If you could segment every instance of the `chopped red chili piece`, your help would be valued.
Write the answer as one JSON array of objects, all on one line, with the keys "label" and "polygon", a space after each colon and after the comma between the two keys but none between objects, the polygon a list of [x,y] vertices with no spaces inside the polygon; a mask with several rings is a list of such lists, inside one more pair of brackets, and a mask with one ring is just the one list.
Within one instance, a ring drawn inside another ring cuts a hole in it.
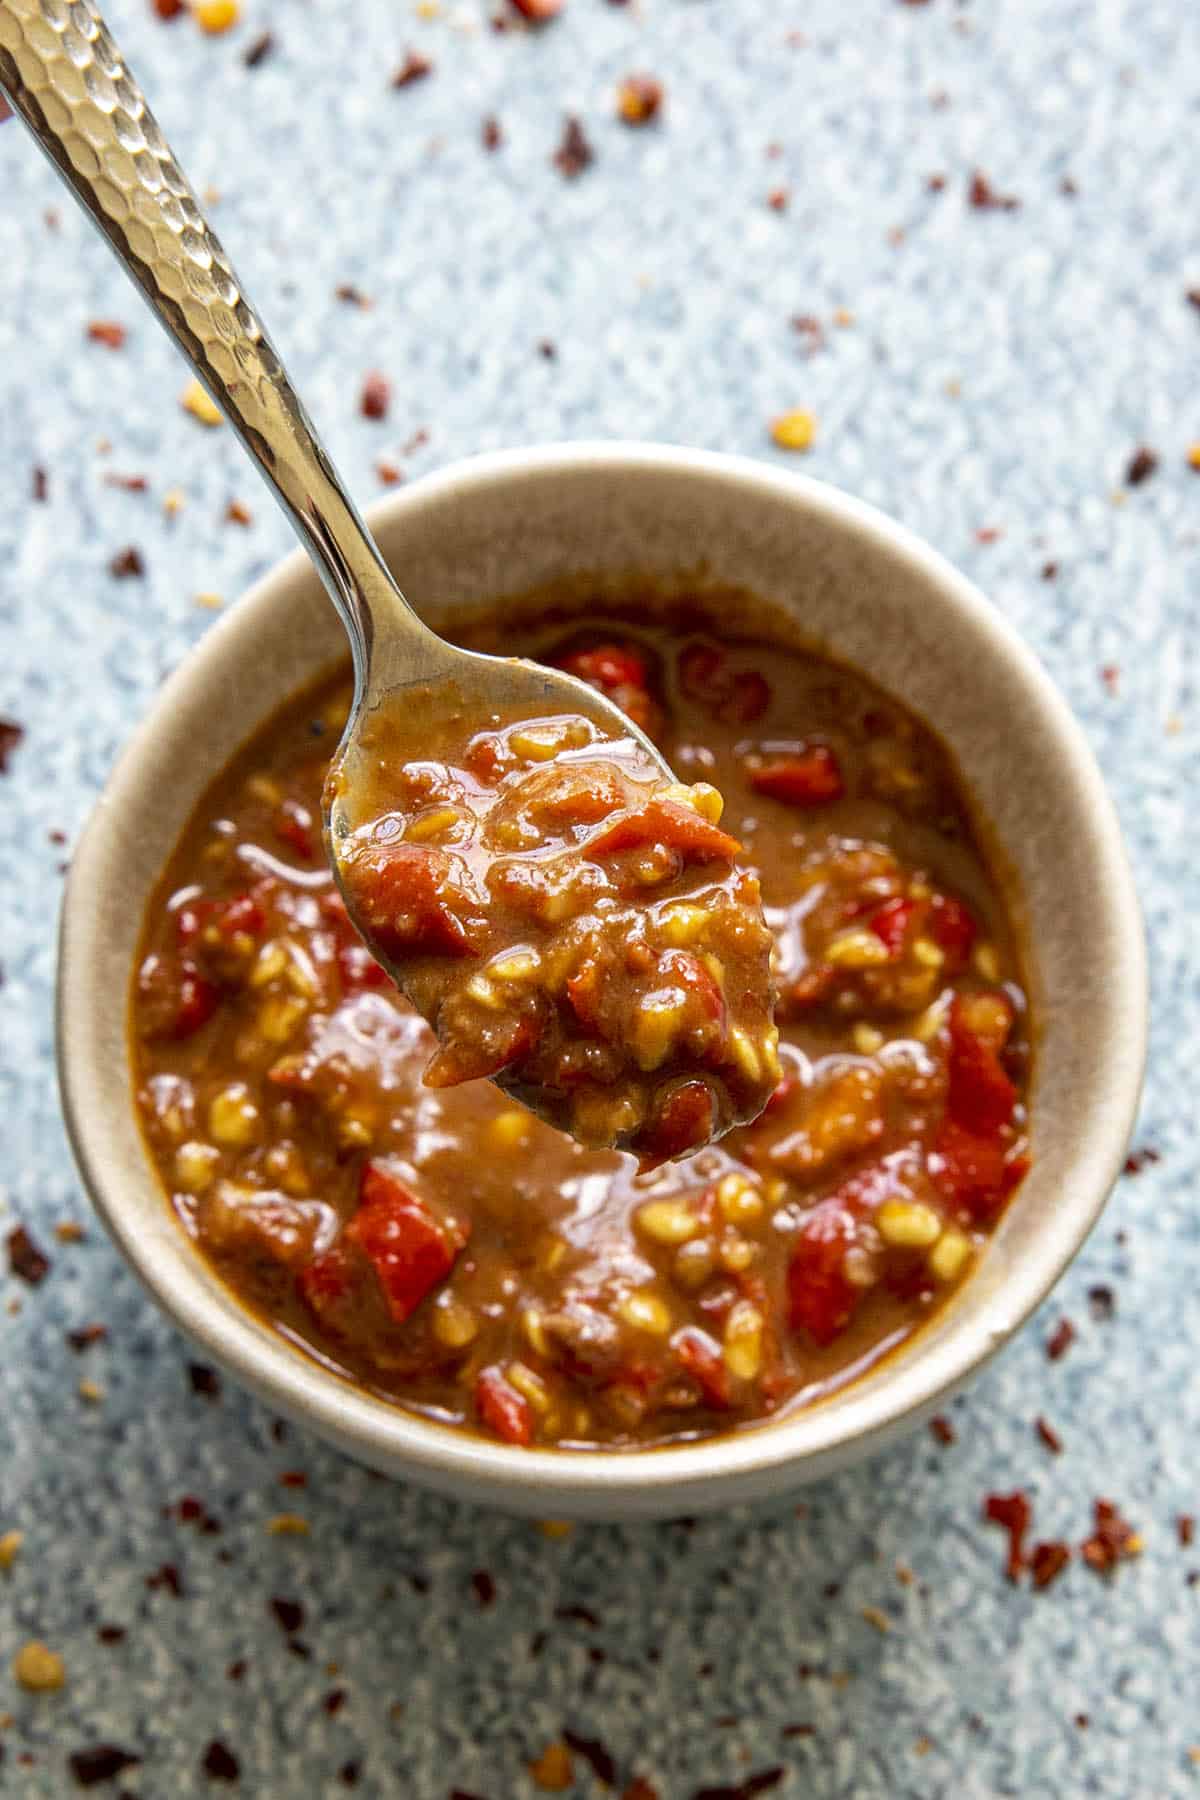
[{"label": "chopped red chili piece", "polygon": [[503,131],[499,122],[493,115],[487,115],[481,123],[481,139],[484,149],[489,152],[496,152],[503,144]]},{"label": "chopped red chili piece", "polygon": [[931,1434],[940,1445],[947,1447],[957,1441],[957,1434],[951,1421],[944,1415],[936,1415],[929,1420],[929,1427]]},{"label": "chopped red chili piece", "polygon": [[1010,1159],[1005,1145],[996,1138],[983,1136],[947,1119],[940,1125],[933,1141],[930,1167],[939,1188],[952,1204],[973,1219],[986,1223],[999,1209],[1009,1194],[1026,1172],[1026,1158]]},{"label": "chopped red chili piece", "polygon": [[533,1415],[528,1400],[512,1386],[498,1366],[492,1365],[481,1370],[475,1385],[475,1407],[484,1425],[509,1443],[526,1447],[531,1442],[533,1433]]},{"label": "chopped red chili piece", "polygon": [[277,836],[305,861],[312,861],[317,853],[312,813],[308,808],[291,799],[285,799],[275,816],[274,827]]},{"label": "chopped red chili piece", "polygon": [[454,882],[455,864],[448,852],[400,841],[364,846],[346,872],[353,886],[355,904],[376,943],[385,954],[396,958],[422,953],[460,957],[475,955],[466,925],[451,906],[449,896],[457,891]]},{"label": "chopped red chili piece", "polygon": [[950,1045],[948,1065],[949,1082],[947,1109],[953,1123],[983,1137],[990,1137],[1010,1122],[1017,1100],[1016,1088],[1004,1071],[995,1048],[970,1026],[962,997],[956,994],[951,1006],[949,1018]]},{"label": "chopped red chili piece", "polygon": [[913,899],[897,896],[883,903],[867,920],[870,930],[880,939],[891,958],[896,959],[903,954],[910,930],[921,908],[921,903]]},{"label": "chopped red chili piece", "polygon": [[690,807],[669,799],[655,798],[636,811],[624,814],[604,831],[588,841],[587,849],[590,856],[601,857],[659,842],[680,853],[686,861],[704,862],[733,860],[742,848],[737,840],[703,818]]},{"label": "chopped red chili piece", "polygon": [[1046,1343],[1046,1355],[1050,1360],[1057,1361],[1065,1354],[1075,1340],[1076,1334],[1075,1328],[1069,1318],[1064,1316],[1058,1322]]},{"label": "chopped red chili piece", "polygon": [[1029,1564],[1033,1587],[1038,1590],[1044,1589],[1053,1583],[1068,1565],[1071,1559],[1071,1548],[1063,1541],[1042,1541],[1034,1545],[1029,1558]]},{"label": "chopped red chili piece", "polygon": [[214,1402],[221,1398],[221,1383],[219,1374],[209,1366],[190,1361],[187,1366],[189,1384],[193,1393]]},{"label": "chopped red chili piece", "polygon": [[1185,1513],[1178,1515],[1176,1523],[1178,1539],[1181,1546],[1185,1548],[1189,1547],[1193,1544],[1195,1536],[1195,1516]]},{"label": "chopped red chili piece", "polygon": [[644,656],[635,646],[610,643],[572,653],[561,659],[558,666],[565,672],[576,676],[602,690],[616,689],[625,686],[645,689],[648,679],[648,667]]},{"label": "chopped red chili piece", "polygon": [[363,1167],[359,1209],[346,1227],[343,1237],[361,1248],[376,1271],[390,1315],[396,1323],[403,1323],[451,1270],[466,1238],[460,1228],[438,1220],[425,1203],[383,1164],[368,1161]]},{"label": "chopped red chili piece", "polygon": [[825,745],[813,744],[791,753],[774,757],[751,770],[750,783],[755,790],[785,804],[805,808],[823,805],[840,798],[845,790],[839,761],[833,751]]},{"label": "chopped red chili piece", "polygon": [[985,1498],[984,1515],[987,1520],[998,1524],[1009,1533],[1009,1545],[1006,1572],[1010,1581],[1017,1582],[1025,1566],[1024,1540],[1031,1521],[1032,1512],[1028,1498],[1024,1492],[1017,1490],[1008,1495],[993,1493]]},{"label": "chopped red chili piece", "polygon": [[994,188],[986,176],[980,171],[976,170],[971,177],[968,190],[968,202],[972,209],[1014,211],[1020,208],[1021,202],[1014,196],[1000,194]]},{"label": "chopped red chili piece", "polygon": [[715,1103],[711,1088],[702,1079],[683,1081],[660,1100],[639,1141],[648,1159],[672,1159],[707,1142],[713,1136]]},{"label": "chopped red chili piece", "polygon": [[965,966],[977,936],[977,929],[974,919],[964,903],[951,895],[934,894],[930,907],[930,931],[936,943],[943,952],[945,973],[952,976]]},{"label": "chopped red chili piece", "polygon": [[789,1322],[793,1330],[805,1329],[820,1346],[829,1345],[851,1320],[861,1294],[845,1276],[845,1257],[856,1241],[855,1221],[837,1195],[818,1203],[804,1218],[788,1267],[788,1294]]},{"label": "chopped red chili piece", "polygon": [[708,1405],[719,1410],[729,1407],[731,1396],[730,1374],[719,1345],[708,1333],[696,1327],[685,1327],[672,1338],[672,1347],[682,1368],[696,1380]]},{"label": "chopped red chili piece", "polygon": [[139,1765],[143,1759],[140,1754],[110,1743],[99,1743],[74,1752],[67,1758],[73,1777],[78,1787],[87,1788],[113,1780],[127,1769]]},{"label": "chopped red chili piece", "polygon": [[111,560],[109,565],[111,574],[118,579],[129,578],[139,578],[144,575],[145,567],[141,553],[136,547],[131,545],[116,553]]}]

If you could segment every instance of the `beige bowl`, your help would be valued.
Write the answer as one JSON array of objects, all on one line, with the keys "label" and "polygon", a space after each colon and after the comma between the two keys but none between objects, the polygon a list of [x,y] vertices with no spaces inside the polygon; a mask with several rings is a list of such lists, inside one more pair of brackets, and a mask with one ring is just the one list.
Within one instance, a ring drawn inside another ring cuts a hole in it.
[{"label": "beige bowl", "polygon": [[457,1496],[543,1516],[650,1518],[782,1494],[910,1430],[1013,1334],[1066,1268],[1100,1213],[1123,1159],[1142,1080],[1147,1022],[1144,945],[1137,903],[1113,810],[1082,734],[1042,669],[984,597],[942,558],[880,513],[828,487],[743,460],[658,446],[572,445],[481,457],[424,480],[375,507],[371,525],[410,598],[435,625],[440,611],[589,576],[598,592],[640,575],[669,584],[690,573],[774,599],[793,611],[811,638],[861,669],[921,714],[954,749],[971,793],[1007,852],[1028,929],[1030,974],[1041,1031],[1032,1108],[1033,1163],[977,1272],[954,1303],[894,1358],[821,1406],[700,1444],[638,1452],[527,1452],[457,1432],[370,1397],[293,1350],[240,1307],[171,1218],[135,1122],[124,1018],[140,917],[148,894],[203,788],[260,720],[342,650],[340,627],[303,554],[296,552],[223,618],[169,681],[117,766],[80,842],[66,891],[59,980],[59,1067],[67,1122],[81,1171],[99,1212],[137,1274],[180,1326],[252,1391],[366,1463]]}]

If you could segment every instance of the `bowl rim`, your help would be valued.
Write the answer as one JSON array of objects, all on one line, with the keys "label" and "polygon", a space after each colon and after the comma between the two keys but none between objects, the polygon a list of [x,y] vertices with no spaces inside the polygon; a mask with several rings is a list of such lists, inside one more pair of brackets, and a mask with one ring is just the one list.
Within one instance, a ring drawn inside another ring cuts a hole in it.
[{"label": "bowl rim", "polygon": [[172,672],[121,752],[78,842],[65,887],[60,929],[56,1019],[57,1068],[68,1137],[84,1183],[105,1226],[141,1281],[182,1331],[274,1408],[310,1426],[358,1456],[443,1489],[520,1502],[546,1513],[582,1494],[613,1504],[675,1493],[692,1505],[704,1489],[754,1485],[773,1473],[798,1485],[915,1424],[1007,1342],[1053,1288],[1097,1221],[1123,1163],[1141,1092],[1148,1023],[1145,939],[1136,892],[1113,805],[1081,727],[1033,652],[993,604],[938,551],[882,511],[824,482],[739,455],[619,440],[562,443],[484,453],[452,464],[378,500],[365,514],[373,530],[385,530],[426,503],[521,479],[557,479],[568,473],[683,474],[798,508],[900,560],[972,625],[989,654],[1006,662],[1030,690],[1057,749],[1094,865],[1096,903],[1129,950],[1109,972],[1108,1012],[1122,1027],[1107,1034],[1103,1070],[1116,1104],[1093,1108],[1082,1125],[1068,1193],[1039,1227],[1033,1251],[925,1354],[899,1364],[882,1387],[841,1390],[834,1404],[822,1404],[720,1436],[645,1449],[585,1451],[519,1449],[470,1434],[369,1394],[278,1338],[270,1354],[249,1314],[233,1328],[204,1284],[197,1251],[163,1262],[154,1236],[139,1233],[114,1156],[106,1156],[107,1130],[89,1054],[89,1034],[65,1023],[90,1014],[89,947],[99,910],[92,903],[108,839],[137,797],[142,761],[174,706],[202,675],[243,652],[254,637],[257,611],[280,602],[312,569],[302,548],[289,553],[222,615]]}]

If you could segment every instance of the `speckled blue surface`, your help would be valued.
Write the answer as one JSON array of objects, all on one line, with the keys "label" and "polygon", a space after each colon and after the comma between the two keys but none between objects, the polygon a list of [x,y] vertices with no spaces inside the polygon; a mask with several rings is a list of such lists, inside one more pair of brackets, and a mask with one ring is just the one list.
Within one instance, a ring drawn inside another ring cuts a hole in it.
[{"label": "speckled blue surface", "polygon": [[[227,1385],[216,1402],[190,1392],[187,1353],[92,1223],[79,1246],[54,1241],[55,1222],[89,1218],[61,1127],[50,1052],[55,911],[62,861],[115,755],[161,678],[210,623],[195,594],[235,595],[290,545],[228,432],[206,433],[177,407],[183,368],[15,122],[0,130],[0,707],[28,730],[0,784],[0,1232],[23,1220],[54,1257],[39,1289],[1,1274],[0,1530],[23,1529],[23,1553],[0,1583],[0,1791],[56,1798],[72,1791],[67,1753],[105,1739],[145,1759],[106,1791],[161,1797],[229,1791],[200,1772],[205,1746],[222,1738],[254,1796],[336,1795],[350,1763],[362,1794],[524,1800],[528,1760],[567,1729],[604,1742],[621,1786],[640,1774],[667,1800],[779,1769],[779,1796],[1169,1796],[1200,1794],[1200,1551],[1179,1546],[1175,1515],[1200,1509],[1196,1059],[1200,1049],[1197,646],[1200,486],[1185,453],[1200,435],[1195,150],[1200,11],[1177,0],[814,0],[788,7],[775,0],[577,0],[544,32],[492,34],[484,0],[445,0],[436,18],[369,0],[247,0],[244,26],[224,40],[156,22],[144,0],[113,0],[110,18],[195,183],[220,189],[213,217],[356,492],[370,499],[381,454],[415,475],[478,448],[578,435],[657,437],[772,456],[766,421],[799,404],[821,421],[809,468],[894,511],[964,565],[1036,647],[1083,720],[1122,810],[1149,919],[1155,994],[1151,1072],[1140,1135],[1162,1158],[1122,1184],[1080,1262],[1039,1317],[954,1409],[955,1445],[921,1437],[809,1494],[806,1513],[632,1529],[580,1527],[562,1541],[376,1480],[294,1431],[277,1443],[268,1414]],[[979,1522],[982,1495],[1021,1484],[1035,1497],[1037,1536],[1083,1538],[1095,1494],[1111,1495],[1145,1534],[1145,1552],[1106,1583],[1077,1564],[1044,1596],[1006,1584],[1000,1535]],[[657,73],[669,92],[662,126],[636,134],[613,119],[613,82],[631,68]],[[66,1690],[32,1697],[7,1672],[16,1645],[36,1635],[66,1657]],[[549,164],[565,107],[584,118],[596,162],[572,184]],[[370,366],[393,378],[392,417],[376,426],[358,416],[358,385]],[[212,1536],[162,1516],[184,1494],[199,1495],[224,1528]],[[393,92],[388,73],[411,44],[436,62],[429,80]],[[1020,210],[970,210],[965,191],[978,167]],[[1120,493],[1131,452],[1144,441],[1162,457],[1150,480]],[[96,315],[129,324],[122,353],[84,341]],[[145,579],[115,581],[108,561],[129,542],[144,551]],[[1051,1364],[1042,1345],[1063,1313],[1079,1328],[1068,1355]],[[288,1646],[270,1597],[303,1601],[301,1640]],[[283,1508],[304,1514],[310,1537],[270,1537],[264,1522]],[[77,1356],[63,1332],[105,1322],[109,1340]],[[276,50],[252,71],[241,52],[268,25]],[[821,319],[825,345],[810,356],[792,314]],[[1115,1288],[1116,1318],[1091,1317],[1088,1287]],[[149,494],[106,487],[107,472],[146,473]],[[1034,1440],[1040,1412],[1065,1440],[1057,1459]],[[146,1584],[162,1563],[178,1565],[183,1594]],[[221,522],[233,496],[254,508],[249,530]],[[370,311],[334,299],[347,280],[373,296]],[[488,112],[506,136],[493,156],[479,142]],[[575,1796],[604,1791],[578,1756]],[[161,496],[176,485],[188,506],[167,524]],[[48,470],[49,499],[31,501],[33,463]],[[102,1405],[76,1397],[83,1375],[103,1386]],[[121,1644],[99,1643],[99,1623],[126,1626]]]}]

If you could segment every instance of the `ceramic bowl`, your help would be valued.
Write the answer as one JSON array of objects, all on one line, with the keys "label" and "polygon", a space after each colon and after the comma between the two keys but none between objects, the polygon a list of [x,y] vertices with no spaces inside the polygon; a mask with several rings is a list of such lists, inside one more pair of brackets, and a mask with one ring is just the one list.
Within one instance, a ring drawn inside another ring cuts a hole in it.
[{"label": "ceramic bowl", "polygon": [[447,1428],[370,1397],[291,1348],[239,1306],[173,1220],[138,1132],[125,1031],[127,1000],[140,919],[147,896],[203,788],[264,717],[343,650],[338,623],[303,554],[293,554],[223,617],[168,682],[119,763],[78,846],[67,887],[61,941],[58,1054],[64,1106],[76,1157],[95,1205],[127,1259],[160,1304],[205,1353],[275,1408],[375,1468],[458,1497],[546,1517],[650,1518],[783,1495],[914,1428],[1014,1333],[1067,1267],[1100,1213],[1123,1160],[1142,1081],[1146,1022],[1144,944],[1137,902],[1112,807],[1082,733],[1040,665],[981,593],[938,554],[879,512],[827,486],[744,460],[665,447],[583,444],[484,456],[450,468],[380,502],[370,518],[382,550],[415,606],[436,625],[441,612],[549,586],[603,594],[637,576],[741,588],[790,608],[808,638],[865,672],[923,717],[951,747],[979,813],[1003,848],[1028,943],[1028,970],[1039,1031],[1031,1112],[1033,1166],[963,1293],[902,1351],[822,1405],[699,1444],[630,1452],[523,1451]]}]

